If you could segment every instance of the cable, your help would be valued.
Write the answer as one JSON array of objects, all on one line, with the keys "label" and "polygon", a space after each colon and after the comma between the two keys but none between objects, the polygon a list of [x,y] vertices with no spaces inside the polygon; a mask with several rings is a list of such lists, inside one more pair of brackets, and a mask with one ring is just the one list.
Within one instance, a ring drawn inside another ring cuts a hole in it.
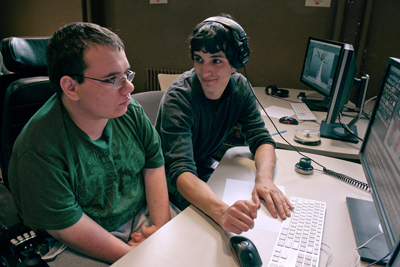
[{"label": "cable", "polygon": [[364,102],[364,106],[369,102],[377,98],[377,96],[375,96],[369,99]]},{"label": "cable", "polygon": [[367,192],[371,192],[369,185],[363,182],[362,182],[350,177],[343,174],[338,173],[328,169],[327,170],[324,166],[323,172],[326,174],[330,175],[343,181],[347,183],[357,187]]},{"label": "cable", "polygon": [[[324,245],[329,248],[329,256],[328,258],[325,266],[329,266],[328,265],[332,260],[332,254],[333,256],[331,248],[326,244],[322,242],[321,244]],[[321,249],[322,251],[322,246]]]},{"label": "cable", "polygon": [[387,254],[382,258],[378,260],[377,260],[374,262],[366,266],[366,267],[370,267],[370,266],[374,265],[379,262],[382,261],[391,254],[390,252]]},{"label": "cable", "polygon": [[342,123],[341,120],[342,115],[340,112],[339,117],[339,122],[340,124],[345,130],[347,132],[356,138],[361,141],[363,141],[363,139],[362,139],[356,135],[349,129],[347,125]]},{"label": "cable", "polygon": [[51,255],[43,256],[42,259],[45,260],[53,259],[54,258],[63,252],[68,246],[64,244],[62,244],[58,250]]},{"label": "cable", "polygon": [[[357,255],[358,259],[355,265],[355,267],[359,264],[361,257],[359,253],[356,251],[364,247],[375,238],[383,234],[384,233],[378,233],[372,237],[367,241],[365,243],[358,247],[353,249],[353,252]],[[382,261],[392,253],[390,251],[389,253],[385,255],[385,256],[378,260],[366,266],[368,267],[376,264],[377,263]]]},{"label": "cable", "polygon": [[302,156],[310,160],[316,164],[323,168],[323,173],[330,175],[343,181],[350,184],[355,186],[367,192],[371,192],[370,191],[368,184],[362,182],[350,177],[343,174],[338,173],[328,169],[327,168],[311,158],[303,154],[288,141],[286,140],[277,128],[276,126],[267,112],[255,94],[254,90],[249,82],[247,75],[246,67],[244,65],[244,71],[247,82],[246,81],[246,86],[249,86],[250,89],[257,102],[260,106],[272,124],[276,131],[283,140],[295,151]]}]

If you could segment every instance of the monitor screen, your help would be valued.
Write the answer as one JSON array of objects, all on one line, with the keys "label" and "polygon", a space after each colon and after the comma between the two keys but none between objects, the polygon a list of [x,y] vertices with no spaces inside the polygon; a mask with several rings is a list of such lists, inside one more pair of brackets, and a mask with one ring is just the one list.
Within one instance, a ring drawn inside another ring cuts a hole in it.
[{"label": "monitor screen", "polygon": [[368,128],[360,152],[360,159],[366,176],[371,189],[374,202],[388,246],[389,250],[393,249],[399,240],[400,236],[400,98],[400,60],[395,58],[390,58],[387,65],[385,73]]},{"label": "monitor screen", "polygon": [[330,96],[332,86],[337,75],[337,65],[343,50],[344,44],[310,37],[308,43],[301,77],[301,81],[327,98]]}]

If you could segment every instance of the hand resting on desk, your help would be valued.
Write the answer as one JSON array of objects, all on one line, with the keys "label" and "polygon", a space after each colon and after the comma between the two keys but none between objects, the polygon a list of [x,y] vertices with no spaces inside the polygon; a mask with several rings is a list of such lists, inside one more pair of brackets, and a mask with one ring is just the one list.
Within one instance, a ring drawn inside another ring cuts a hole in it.
[{"label": "hand resting on desk", "polygon": [[290,209],[294,209],[294,207],[289,200],[271,180],[267,180],[262,183],[256,183],[254,188],[252,192],[252,198],[254,203],[260,208],[260,198],[264,199],[267,207],[271,214],[274,218],[278,218],[278,214],[284,220],[291,215]]},{"label": "hand resting on desk", "polygon": [[157,231],[157,227],[154,225],[153,225],[149,227],[142,226],[141,229],[141,233],[139,233],[135,232],[131,234],[131,240],[127,242],[131,247],[135,247],[137,246],[147,238],[155,232]]}]

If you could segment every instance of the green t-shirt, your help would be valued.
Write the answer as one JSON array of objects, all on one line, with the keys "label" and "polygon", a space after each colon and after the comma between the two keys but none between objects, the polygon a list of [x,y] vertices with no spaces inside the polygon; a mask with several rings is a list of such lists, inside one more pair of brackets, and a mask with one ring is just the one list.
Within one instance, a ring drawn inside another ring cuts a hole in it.
[{"label": "green t-shirt", "polygon": [[133,217],[145,203],[145,194],[143,168],[156,168],[162,166],[164,162],[160,142],[160,138],[139,104],[133,98],[126,114],[120,117],[109,120],[101,138],[94,141],[75,124],[68,115],[59,98],[56,94],[40,109],[28,123],[16,140],[9,168],[9,176],[10,186],[18,211],[25,224],[35,229],[52,230],[64,229],[76,223],[81,217],[83,212],[108,231],[114,230]]}]

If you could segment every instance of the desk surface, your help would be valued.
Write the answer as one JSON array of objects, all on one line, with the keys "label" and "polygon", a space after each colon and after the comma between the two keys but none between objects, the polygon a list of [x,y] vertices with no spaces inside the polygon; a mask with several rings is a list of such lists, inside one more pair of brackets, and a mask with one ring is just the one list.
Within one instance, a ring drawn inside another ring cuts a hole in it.
[{"label": "desk surface", "polygon": [[[190,206],[141,244],[114,264],[113,267],[137,266],[209,266],[228,266],[237,267],[229,248],[227,235],[215,222],[194,207]],[[312,175],[300,175],[294,171],[294,165],[299,161],[300,157],[296,152],[285,150],[277,149],[277,166],[275,176],[275,184],[284,186],[287,197],[296,196],[324,201],[327,205],[323,242],[329,246],[332,252],[331,267],[354,266],[357,260],[353,250],[356,244],[346,203],[346,196],[362,199],[372,200],[370,194],[335,178],[316,172]],[[218,167],[208,182],[213,191],[222,199],[227,178],[232,179],[254,181],[255,170],[254,163],[247,147],[236,147],[227,151]],[[311,154],[306,154],[327,168],[337,171],[364,182],[366,181],[361,165],[347,161]],[[254,242],[260,253],[265,266],[268,264],[278,233],[254,229],[244,234]],[[325,266],[329,255],[329,250],[326,246],[322,246],[320,266]],[[314,163],[314,169],[319,169]],[[358,266],[367,266],[362,263]]]},{"label": "desk surface", "polygon": [[[279,118],[271,118],[274,124],[275,124],[279,131],[287,130],[287,132],[281,135],[301,152],[307,152],[344,159],[358,160],[358,155],[362,142],[357,144],[335,140],[325,138],[321,138],[321,144],[317,146],[310,146],[297,143],[293,139],[295,130],[302,129],[310,129],[319,130],[321,121],[326,119],[326,112],[313,112],[313,113],[317,119],[317,123],[308,121],[301,122],[297,125],[288,125],[279,123]],[[262,106],[266,109],[267,107],[274,106],[291,109],[290,102],[302,102],[297,97],[300,91],[306,92],[306,95],[319,95],[316,92],[296,89],[289,89],[290,93],[288,98],[278,98],[271,96],[265,94],[265,88],[261,87],[254,87],[254,91]],[[359,137],[363,139],[366,129],[368,125],[368,121],[364,120],[358,120],[360,121],[356,124]],[[273,136],[278,148],[293,149],[278,135]],[[271,134],[276,132],[276,130],[267,116],[263,115],[264,120],[266,124],[266,128],[270,131]],[[350,122],[351,118],[344,117],[344,122]]]}]

